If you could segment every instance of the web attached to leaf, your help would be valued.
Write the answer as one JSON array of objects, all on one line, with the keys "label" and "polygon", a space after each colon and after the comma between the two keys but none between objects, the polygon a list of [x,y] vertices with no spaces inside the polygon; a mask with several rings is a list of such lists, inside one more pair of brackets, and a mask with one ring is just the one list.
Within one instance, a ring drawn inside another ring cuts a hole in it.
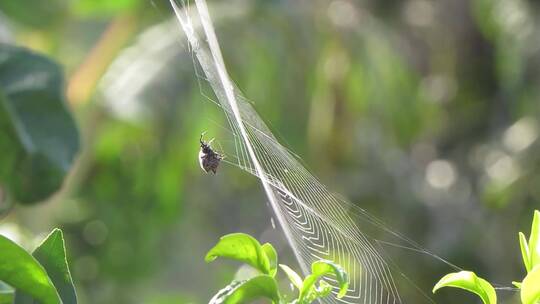
[{"label": "web attached to leaf", "polygon": [[[198,19],[192,19],[187,10],[181,10],[174,0],[170,0],[172,7],[195,55],[225,114],[234,138],[234,147],[237,157],[233,161],[237,166],[259,178],[262,184],[273,210],[304,273],[308,273],[312,262],[322,259],[331,260],[341,265],[349,275],[349,290],[343,298],[328,297],[321,301],[325,303],[403,303],[391,264],[381,249],[381,243],[366,233],[367,225],[383,230],[406,244],[406,248],[432,256],[453,267],[459,269],[438,257],[428,252],[410,240],[389,228],[365,211],[334,194],[307,171],[294,155],[279,143],[248,101],[234,85],[227,73],[206,4],[204,0],[195,0],[198,13]],[[334,293],[339,292],[336,282],[329,278]],[[204,30],[203,34],[195,31],[200,25]],[[425,296],[427,300],[433,302],[429,297]]]}]

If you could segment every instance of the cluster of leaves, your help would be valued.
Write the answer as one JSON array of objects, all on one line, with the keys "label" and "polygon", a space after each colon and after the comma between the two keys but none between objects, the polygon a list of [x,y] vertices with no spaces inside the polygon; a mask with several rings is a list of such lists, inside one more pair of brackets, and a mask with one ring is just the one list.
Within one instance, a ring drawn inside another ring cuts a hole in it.
[{"label": "cluster of leaves", "polygon": [[0,235],[0,304],[29,304],[33,303],[52,304],[77,304],[77,298],[66,258],[65,246],[62,230],[54,229],[34,251],[31,255],[21,247],[7,238]]},{"label": "cluster of leaves", "polygon": [[[46,199],[60,188],[68,172],[79,149],[79,136],[75,122],[65,105],[63,73],[59,65],[44,56],[22,48],[0,43],[0,152],[0,186],[11,202],[35,203]],[[76,293],[68,267],[62,231],[55,228],[31,254],[9,239],[0,234],[0,304],[12,303],[19,304],[39,303],[48,304],[77,304]]]},{"label": "cluster of leaves", "polygon": [[0,186],[12,201],[23,203],[33,203],[44,200],[59,189],[79,149],[79,137],[75,122],[66,107],[63,92],[63,72],[57,64],[46,57],[35,53],[26,49],[0,43],[0,152]]},{"label": "cluster of leaves", "polygon": [[[520,296],[522,304],[536,304],[540,303],[540,211],[536,210],[534,213],[530,236],[528,242],[524,233],[519,232],[519,236],[520,244],[523,260],[527,274],[521,283],[517,282],[512,282],[516,287],[520,289]],[[437,283],[433,289],[434,292],[443,287],[454,287],[466,290],[476,294],[481,298],[484,304],[497,304],[497,296],[494,287],[487,281],[477,276],[474,272],[468,271],[462,271],[460,272],[447,274]]]},{"label": "cluster of leaves", "polygon": [[[208,263],[219,257],[229,258],[243,262],[258,270],[260,274],[247,280],[233,281],[219,292],[210,300],[209,304],[230,304],[243,303],[260,298],[266,298],[277,304],[287,303],[302,304],[312,303],[316,300],[330,295],[332,291],[332,286],[321,278],[331,274],[339,285],[339,291],[336,297],[340,298],[344,296],[348,287],[348,276],[341,266],[332,261],[324,260],[317,261],[312,264],[312,273],[303,279],[296,272],[286,265],[278,264],[278,257],[276,251],[272,245],[268,243],[262,245],[254,238],[249,235],[241,233],[224,235],[219,241],[207,254],[205,259]],[[289,302],[280,294],[277,282],[275,278],[278,265],[285,273],[293,284],[298,290],[298,296],[293,300]]]}]

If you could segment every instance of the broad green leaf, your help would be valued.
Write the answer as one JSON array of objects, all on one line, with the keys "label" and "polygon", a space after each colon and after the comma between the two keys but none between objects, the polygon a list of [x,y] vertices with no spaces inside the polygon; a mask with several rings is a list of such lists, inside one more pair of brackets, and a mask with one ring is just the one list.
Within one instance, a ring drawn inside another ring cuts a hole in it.
[{"label": "broad green leaf", "polygon": [[71,276],[66,256],[65,244],[62,231],[59,229],[54,229],[43,242],[33,253],[33,255],[41,264],[44,267],[55,286],[62,300],[63,304],[77,304],[77,298],[75,288]]},{"label": "broad green leaf", "polygon": [[474,272],[466,271],[462,271],[460,272],[447,274],[437,283],[433,289],[433,294],[439,289],[443,287],[451,287],[460,288],[469,291],[478,295],[482,300],[484,304],[497,304],[497,298],[495,290],[490,283],[483,279],[477,276]]},{"label": "broad green leaf", "polygon": [[519,232],[520,249],[521,249],[522,256],[523,262],[527,272],[531,271],[531,258],[529,249],[527,241],[525,235],[521,232]]},{"label": "broad green leaf", "polygon": [[259,242],[254,238],[249,235],[242,233],[233,233],[221,237],[219,241],[207,254],[205,258],[206,263],[214,260],[218,257],[223,257],[238,260],[247,263],[262,272],[262,273],[270,275],[270,263],[267,256],[263,250]]},{"label": "broad green leaf", "polygon": [[267,258],[269,262],[269,275],[273,277],[275,277],[276,271],[277,273],[278,258],[277,253],[274,247],[269,243],[264,243],[261,247]]},{"label": "broad green leaf", "polygon": [[521,288],[522,283],[521,282],[513,281],[512,280],[512,285],[513,285],[517,288]]},{"label": "broad green leaf", "polygon": [[260,275],[244,281],[235,281],[221,290],[210,300],[209,304],[228,304],[247,303],[252,300],[260,298],[266,298],[271,300],[275,303],[279,303],[280,299],[277,284],[274,278],[267,275]]},{"label": "broad green leaf", "polygon": [[0,279],[11,286],[26,293],[43,304],[57,304],[61,303],[59,296],[54,286],[43,267],[29,254],[22,248],[10,240],[0,235]]},{"label": "broad green leaf", "polygon": [[540,211],[535,210],[532,223],[530,236],[529,237],[528,247],[530,255],[530,269],[534,268],[536,265],[540,265]]},{"label": "broad green leaf", "polygon": [[[36,249],[32,254],[41,264],[45,269],[49,277],[53,283],[59,295],[62,300],[63,304],[77,304],[77,299],[75,289],[73,284],[66,257],[66,251],[62,231],[58,229],[54,229],[41,244]],[[15,304],[32,303],[37,303],[24,293],[17,292]]]},{"label": "broad green leaf", "polygon": [[348,288],[348,275],[341,266],[331,261],[323,260],[313,262],[312,267],[312,274],[306,277],[303,283],[302,289],[300,293],[299,300],[301,302],[313,292],[316,291],[315,287],[315,283],[323,276],[331,274],[335,275],[335,278],[338,283],[340,290],[337,296],[339,298],[343,297],[346,293]]},{"label": "broad green leaf", "polygon": [[282,264],[279,264],[280,267],[285,273],[288,277],[292,284],[300,291],[302,290],[303,283],[301,278],[296,272],[286,265]]},{"label": "broad green leaf", "polygon": [[0,43],[0,147],[3,151],[0,155],[0,183],[15,201],[30,203],[44,200],[59,189],[79,149],[79,135],[74,121],[66,107],[63,93],[64,87],[62,71],[56,63],[43,56],[25,49]]},{"label": "broad green leaf", "polygon": [[521,293],[520,293],[522,304],[534,304],[540,301],[540,265],[537,265],[530,271],[523,281],[521,285]]}]

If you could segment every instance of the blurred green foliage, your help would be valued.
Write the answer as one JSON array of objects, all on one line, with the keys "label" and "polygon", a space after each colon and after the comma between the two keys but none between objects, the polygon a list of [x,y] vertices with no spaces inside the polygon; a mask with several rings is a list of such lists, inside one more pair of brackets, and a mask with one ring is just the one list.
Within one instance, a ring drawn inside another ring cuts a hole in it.
[{"label": "blurred green foliage", "polygon": [[[491,281],[504,282],[521,275],[518,250],[500,251],[501,246],[515,246],[514,231],[528,225],[531,210],[538,206],[540,174],[540,109],[539,4],[533,0],[337,1],[211,1],[211,9],[230,74],[283,144],[295,152],[321,181],[429,249],[456,264],[475,271]],[[0,234],[9,234],[23,244],[31,244],[34,236],[60,225],[64,231],[81,303],[205,303],[217,289],[229,282],[233,275],[240,279],[245,270],[229,264],[215,269],[204,264],[203,255],[221,234],[232,231],[245,231],[265,241],[271,241],[287,264],[295,263],[279,231],[271,228],[270,212],[254,178],[225,163],[215,177],[202,174],[197,165],[198,136],[205,130],[231,162],[236,155],[234,143],[219,108],[205,97],[213,98],[193,59],[186,46],[166,0],[82,1],[0,1],[0,42],[23,46],[49,55],[67,71],[67,95],[82,132],[83,151],[62,192],[46,204],[30,209],[17,206],[0,223]],[[417,268],[410,261],[421,256],[401,251],[398,262],[419,287],[427,291],[446,269],[437,264]],[[472,298],[442,291],[435,296],[439,303],[463,302]],[[504,303],[517,299],[514,293],[499,294]],[[0,140],[2,152],[14,148]],[[8,165],[0,164],[0,172],[12,172]],[[7,208],[5,200],[0,200],[0,209]],[[0,193],[5,197],[5,184]]]},{"label": "blurred green foliage", "polygon": [[13,201],[24,203],[34,203],[45,199],[58,190],[69,170],[79,149],[79,137],[75,122],[65,107],[63,75],[58,65],[47,58],[24,49],[0,43],[0,125],[2,129],[0,144],[3,154],[0,160],[0,182]]}]

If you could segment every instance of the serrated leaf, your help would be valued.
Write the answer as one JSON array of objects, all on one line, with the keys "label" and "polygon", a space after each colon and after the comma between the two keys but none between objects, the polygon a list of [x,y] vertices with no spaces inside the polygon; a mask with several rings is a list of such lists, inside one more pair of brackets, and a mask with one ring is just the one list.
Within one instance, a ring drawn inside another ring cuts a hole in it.
[{"label": "serrated leaf", "polygon": [[[63,304],[77,304],[77,298],[66,258],[66,251],[62,231],[59,229],[54,229],[34,251],[32,255],[37,259],[45,269],[49,277],[56,288],[59,295],[62,300]],[[24,293],[19,293],[17,290],[15,304],[33,304],[38,304]]]},{"label": "serrated leaf", "polygon": [[58,190],[70,168],[79,149],[79,135],[74,121],[66,107],[63,92],[63,74],[59,66],[48,58],[25,49],[0,43],[0,147],[2,151],[0,158],[0,182],[14,200],[23,203],[34,203],[45,199]]},{"label": "serrated leaf", "polygon": [[214,260],[218,257],[222,257],[241,261],[248,264],[262,272],[264,274],[271,275],[269,260],[260,243],[254,238],[249,235],[242,233],[233,233],[221,237],[219,241],[207,254],[205,258],[206,263]]},{"label": "serrated leaf", "polygon": [[340,289],[337,296],[339,298],[343,297],[346,293],[348,288],[348,275],[341,266],[331,261],[325,260],[321,260],[313,263],[312,266],[312,274],[306,277],[303,282],[303,286],[299,298],[299,302],[303,301],[309,295],[315,291],[315,283],[321,278],[326,275],[332,274],[335,275],[335,278],[338,283]]},{"label": "serrated leaf", "polygon": [[275,277],[277,271],[278,259],[277,253],[274,247],[269,243],[264,243],[261,247],[267,258],[269,262],[269,275],[273,277]]},{"label": "serrated leaf", "polygon": [[301,278],[296,272],[286,265],[282,264],[279,264],[280,267],[285,273],[288,277],[292,284],[300,291],[302,290],[303,283]]},{"label": "serrated leaf", "polygon": [[534,304],[540,301],[540,265],[537,265],[529,272],[523,281],[521,285],[521,291],[520,293],[522,304]]},{"label": "serrated leaf", "polygon": [[466,271],[462,271],[460,272],[447,274],[437,283],[433,289],[433,293],[443,287],[453,287],[463,289],[469,291],[478,295],[482,300],[484,304],[497,304],[497,298],[495,290],[491,284],[485,280],[477,276],[474,272]]},{"label": "serrated leaf", "polygon": [[209,304],[236,304],[243,303],[260,298],[266,298],[271,300],[276,303],[279,303],[280,297],[275,279],[267,275],[260,275],[244,281],[235,281],[221,290],[210,300]]},{"label": "serrated leaf", "polygon": [[521,232],[519,232],[520,249],[521,249],[522,256],[523,262],[527,272],[529,272],[531,268],[531,264],[530,266],[531,260],[530,253],[527,241],[525,235]]},{"label": "serrated leaf", "polygon": [[43,304],[58,304],[62,302],[53,284],[49,278],[44,268],[29,254],[22,248],[10,240],[0,235],[0,279],[17,290],[23,291]]}]

